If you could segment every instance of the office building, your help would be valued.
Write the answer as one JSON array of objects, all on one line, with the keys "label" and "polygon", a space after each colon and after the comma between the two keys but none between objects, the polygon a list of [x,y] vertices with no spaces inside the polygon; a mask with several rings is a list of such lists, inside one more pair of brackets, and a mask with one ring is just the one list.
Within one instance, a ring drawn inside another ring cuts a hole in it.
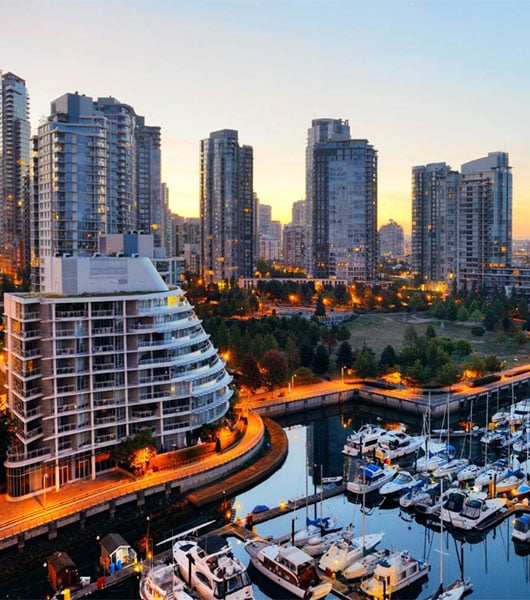
[{"label": "office building", "polygon": [[308,144],[306,152],[307,201],[311,224],[311,237],[312,273],[317,278],[336,277],[350,282],[355,280],[370,281],[376,278],[378,253],[377,224],[377,152],[367,140],[351,139],[348,121],[329,119],[319,119],[313,121],[308,133]]},{"label": "office building", "polygon": [[288,267],[305,271],[307,266],[307,255],[306,251],[307,241],[307,230],[305,225],[286,224],[283,228],[283,263]]},{"label": "office building", "polygon": [[256,248],[256,200],[253,190],[253,149],[249,146],[240,146],[237,131],[226,129],[210,133],[210,137],[201,141],[200,171],[201,175],[200,190],[201,248],[201,276],[207,282],[237,281],[241,277],[250,277],[254,273]]},{"label": "office building", "polygon": [[14,421],[15,436],[6,459],[8,498],[28,497],[47,488],[58,490],[69,482],[97,476],[114,467],[110,452],[124,439],[146,430],[152,433],[159,451],[183,448],[195,442],[198,428],[222,418],[228,410],[230,376],[180,288],[170,288],[163,281],[148,258],[94,257],[89,258],[51,257],[44,260],[45,281],[51,285],[39,294],[18,293],[5,295],[5,342],[7,362],[7,399],[9,412]]},{"label": "office building", "polygon": [[29,201],[30,135],[29,108],[29,97],[25,81],[13,73],[4,73],[0,72],[0,271],[16,280],[20,270],[29,265]]}]

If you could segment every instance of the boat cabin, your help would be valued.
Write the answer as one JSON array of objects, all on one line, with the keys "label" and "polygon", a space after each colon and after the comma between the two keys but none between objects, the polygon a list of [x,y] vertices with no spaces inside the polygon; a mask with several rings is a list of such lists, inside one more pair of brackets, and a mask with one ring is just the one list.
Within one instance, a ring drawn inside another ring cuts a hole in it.
[{"label": "boat cabin", "polygon": [[[301,587],[306,588],[316,584],[320,581],[312,558],[300,549],[293,546],[280,548],[276,559],[278,564],[289,572],[295,575],[295,583]],[[289,580],[290,576],[284,576],[285,579]]]}]

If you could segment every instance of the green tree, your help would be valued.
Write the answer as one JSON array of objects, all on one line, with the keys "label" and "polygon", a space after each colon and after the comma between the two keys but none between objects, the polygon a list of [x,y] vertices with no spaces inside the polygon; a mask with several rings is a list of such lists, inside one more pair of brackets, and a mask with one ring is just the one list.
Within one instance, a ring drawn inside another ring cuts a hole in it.
[{"label": "green tree", "polygon": [[329,370],[329,355],[324,345],[321,344],[317,347],[313,361],[312,366],[313,371],[318,374],[323,374]]},{"label": "green tree", "polygon": [[426,329],[425,336],[432,339],[436,337],[436,331],[432,323],[429,323],[429,324]]},{"label": "green tree", "polygon": [[339,341],[345,341],[349,340],[351,336],[351,332],[349,328],[345,325],[341,324],[338,328],[336,336]]},{"label": "green tree", "polygon": [[324,317],[326,314],[325,306],[324,305],[321,295],[319,295],[316,302],[316,306],[314,314],[314,316],[319,317]]},{"label": "green tree", "polygon": [[425,302],[422,296],[418,292],[414,292],[411,297],[409,303],[409,305],[412,311],[420,311],[425,310]]},{"label": "green tree", "polygon": [[127,438],[111,449],[111,458],[119,465],[131,470],[143,471],[156,453],[156,443],[151,431],[147,429]]},{"label": "green tree", "polygon": [[461,372],[458,367],[454,361],[449,361],[441,366],[437,373],[436,380],[439,385],[444,386],[451,385],[455,383],[460,380],[461,376]]},{"label": "green tree", "polygon": [[518,329],[515,334],[514,337],[514,341],[518,346],[522,346],[526,344],[527,342],[527,336],[525,332],[520,329]]},{"label": "green tree", "polygon": [[300,348],[300,362],[303,367],[311,367],[314,359],[315,353],[313,344],[307,340],[302,345]]},{"label": "green tree", "polygon": [[392,345],[387,345],[383,350],[380,357],[379,365],[381,369],[386,369],[395,367],[397,365],[398,361],[396,353]]},{"label": "green tree", "polygon": [[263,377],[269,386],[270,390],[273,390],[275,386],[284,384],[288,381],[289,377],[288,363],[282,353],[274,349],[270,349],[265,352],[261,360],[260,365],[264,372]]},{"label": "green tree", "polygon": [[482,321],[482,314],[478,308],[470,313],[470,319],[476,323],[478,323]]},{"label": "green tree", "polygon": [[247,388],[251,393],[255,392],[261,386],[262,378],[257,361],[254,356],[250,354],[246,354],[242,359],[240,365],[241,376],[239,381],[242,386]]},{"label": "green tree", "polygon": [[354,354],[351,346],[349,342],[343,341],[339,346],[336,355],[336,363],[338,368],[346,367],[348,368],[352,368],[354,360]]},{"label": "green tree", "polygon": [[469,356],[472,351],[472,347],[471,343],[467,340],[463,339],[457,339],[454,343],[454,351],[460,356]]},{"label": "green tree", "polygon": [[438,320],[443,320],[445,317],[445,306],[443,302],[440,298],[436,298],[430,308],[430,313],[432,317]]},{"label": "green tree", "polygon": [[369,349],[364,349],[357,353],[353,364],[353,368],[357,374],[362,379],[370,377],[376,377],[378,374],[378,365],[373,353]]},{"label": "green tree", "polygon": [[465,306],[461,306],[458,310],[456,319],[462,323],[468,320],[469,316],[468,310],[467,310]]},{"label": "green tree", "polygon": [[499,372],[502,368],[502,363],[496,355],[490,354],[484,357],[484,363],[485,371],[491,373]]}]

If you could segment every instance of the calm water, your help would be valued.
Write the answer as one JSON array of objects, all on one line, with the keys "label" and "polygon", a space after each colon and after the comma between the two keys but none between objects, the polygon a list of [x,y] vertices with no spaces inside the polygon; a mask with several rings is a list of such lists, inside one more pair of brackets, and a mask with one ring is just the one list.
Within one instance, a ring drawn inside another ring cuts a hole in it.
[{"label": "calm water", "polygon": [[[257,505],[278,506],[280,502],[296,498],[313,492],[313,465],[322,465],[323,476],[342,475],[345,460],[341,452],[346,436],[363,422],[372,422],[377,415],[315,413],[291,417],[284,425],[289,441],[289,454],[283,466],[268,479],[251,490],[232,499],[236,515],[243,519]],[[530,598],[530,545],[526,550],[526,557],[511,541],[511,519],[508,519],[479,539],[468,540],[463,544],[464,575],[471,578],[475,589],[469,600],[526,600]],[[384,532],[385,536],[379,547],[407,550],[415,557],[426,559],[431,566],[428,580],[392,598],[425,598],[437,588],[440,580],[440,537],[439,526],[428,528],[418,523],[397,505],[389,508],[375,506],[365,510],[364,523],[367,533]],[[356,535],[363,535],[363,507],[342,495],[325,501],[323,507],[315,509],[320,513],[334,516],[341,525],[354,524]],[[0,597],[19,598],[44,598],[46,586],[43,568],[11,582],[0,582]],[[298,529],[305,525],[306,509],[303,505],[299,510],[257,526],[258,533],[263,536],[278,536],[290,533],[293,524]],[[446,584],[460,576],[459,558],[462,545],[446,530],[443,535],[443,577]],[[78,565],[81,574],[96,574],[97,543],[91,548],[81,548],[71,556]],[[287,595],[251,569],[257,600],[282,599]],[[105,592],[106,598],[137,598],[137,582],[132,582],[124,589]],[[120,531],[124,537],[134,545],[138,544],[138,537],[145,534],[141,526],[137,531]],[[235,552],[248,565],[248,557],[242,543],[231,539]],[[476,456],[481,446],[476,442],[473,447],[460,449],[467,455]],[[154,539],[155,543],[175,532],[159,530]],[[186,529],[186,523],[177,520],[172,526],[180,530]],[[208,521],[218,510],[217,506],[203,518]],[[409,424],[411,430],[420,430],[421,424]],[[308,507],[309,516],[313,518],[315,507]]]}]

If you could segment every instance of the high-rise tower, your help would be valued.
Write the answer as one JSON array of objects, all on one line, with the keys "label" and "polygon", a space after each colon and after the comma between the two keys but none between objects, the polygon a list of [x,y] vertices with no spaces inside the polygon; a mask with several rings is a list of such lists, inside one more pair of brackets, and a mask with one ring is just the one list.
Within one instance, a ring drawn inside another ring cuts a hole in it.
[{"label": "high-rise tower", "polygon": [[18,270],[26,267],[29,260],[29,219],[25,212],[28,206],[27,195],[29,191],[30,137],[29,108],[29,97],[24,80],[12,73],[3,74],[0,70],[0,271],[15,278]]},{"label": "high-rise tower", "polygon": [[256,202],[253,190],[253,150],[251,146],[240,146],[238,142],[238,131],[226,129],[210,133],[210,137],[201,141],[201,174],[200,197],[201,235],[201,275],[207,282],[217,282],[253,276],[255,262],[255,244]]},{"label": "high-rise tower", "polygon": [[350,280],[373,280],[377,275],[377,151],[366,140],[350,138],[350,129],[347,121],[328,119],[313,120],[308,133],[308,144],[306,152],[306,187],[309,217],[311,221],[311,250],[313,276],[321,278],[333,277]]}]

